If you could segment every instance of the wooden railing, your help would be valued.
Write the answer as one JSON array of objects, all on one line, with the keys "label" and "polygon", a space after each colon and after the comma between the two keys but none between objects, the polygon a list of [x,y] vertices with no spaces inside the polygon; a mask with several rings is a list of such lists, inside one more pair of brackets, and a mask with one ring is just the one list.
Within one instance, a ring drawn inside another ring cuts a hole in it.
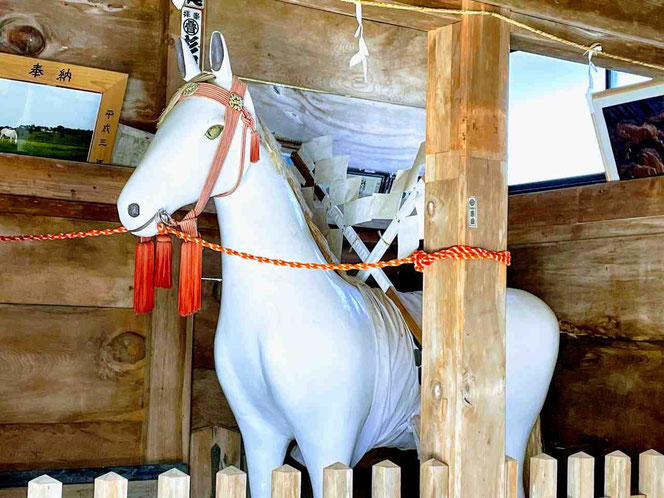
[{"label": "wooden railing", "polygon": [[[605,472],[604,495],[608,498],[664,498],[664,455],[654,450],[649,450],[639,455],[639,495],[631,495],[631,462],[629,457],[619,450],[605,456],[604,466]],[[593,498],[595,485],[595,458],[583,452],[569,456],[567,463],[567,498]],[[530,498],[557,498],[558,464],[557,460],[543,453],[532,458],[530,462]],[[373,465],[372,472],[372,498],[399,498],[401,494],[401,468],[388,460]],[[422,464],[420,476],[421,496],[428,498],[448,498],[448,469],[445,464],[433,459]],[[351,498],[353,494],[353,470],[340,462],[324,468],[323,498]],[[284,465],[272,471],[271,498],[299,498],[301,491],[301,472],[288,465]],[[232,466],[218,472],[216,478],[216,498],[247,498],[247,474]],[[158,476],[157,498],[190,498],[190,477],[178,469],[172,469]],[[128,480],[112,471],[94,480],[94,498],[127,498]],[[28,484],[28,498],[62,498],[62,483],[44,474]],[[506,498],[517,498],[517,468],[515,459],[506,458]]]}]

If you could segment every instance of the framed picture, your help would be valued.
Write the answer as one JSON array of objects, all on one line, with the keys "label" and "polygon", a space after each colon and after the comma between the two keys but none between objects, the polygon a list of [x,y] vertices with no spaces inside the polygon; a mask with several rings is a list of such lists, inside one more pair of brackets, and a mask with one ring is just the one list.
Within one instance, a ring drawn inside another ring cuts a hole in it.
[{"label": "framed picture", "polygon": [[387,173],[350,168],[349,167],[346,174],[350,177],[360,177],[362,180],[359,193],[360,197],[371,195],[375,193],[384,193],[388,191],[391,183],[391,175]]},{"label": "framed picture", "polygon": [[607,180],[618,180],[647,177],[664,174],[664,81],[649,81],[646,82],[592,94],[591,110],[605,167]]},{"label": "framed picture", "polygon": [[0,53],[0,152],[96,163],[110,163],[127,82],[127,75],[119,73],[56,62]]}]

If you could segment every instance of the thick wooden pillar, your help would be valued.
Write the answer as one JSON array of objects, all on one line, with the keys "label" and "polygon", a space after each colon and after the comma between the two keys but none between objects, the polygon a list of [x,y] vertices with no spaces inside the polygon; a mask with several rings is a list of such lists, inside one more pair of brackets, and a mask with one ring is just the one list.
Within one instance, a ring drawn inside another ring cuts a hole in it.
[{"label": "thick wooden pillar", "polygon": [[[505,497],[504,465],[505,397],[505,266],[486,261],[466,262],[439,262],[426,269],[424,276],[422,419],[422,462],[434,457],[449,466],[450,498],[487,497]],[[465,15],[460,22],[429,33],[428,46],[426,203],[425,250],[431,251],[457,244],[464,244],[499,250],[506,249],[507,201],[506,172],[506,130],[509,30],[507,25],[495,18]],[[490,9],[487,5],[463,0],[463,8],[475,10]]]}]

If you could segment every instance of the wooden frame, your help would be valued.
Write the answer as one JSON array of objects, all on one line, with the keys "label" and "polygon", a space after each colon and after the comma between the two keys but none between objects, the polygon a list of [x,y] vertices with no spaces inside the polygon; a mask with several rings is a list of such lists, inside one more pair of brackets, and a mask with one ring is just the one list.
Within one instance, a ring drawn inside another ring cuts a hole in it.
[{"label": "wooden frame", "polygon": [[126,74],[64,63],[0,53],[0,79],[5,79],[86,91],[101,94],[101,99],[87,160],[93,163],[110,163],[112,158],[113,146],[118,128],[121,110],[126,88],[128,75]]},{"label": "wooden frame", "polygon": [[[621,88],[611,89],[593,94],[590,104],[592,116],[608,181],[626,179],[621,177],[614,153],[614,144],[611,139],[609,128],[605,114],[605,109],[615,106],[626,105],[647,99],[660,98],[664,104],[664,82],[655,80],[627,86]],[[641,124],[637,124],[635,132],[645,131],[646,120]],[[639,140],[647,141],[647,138],[639,137]],[[663,170],[658,174],[664,174]]]}]

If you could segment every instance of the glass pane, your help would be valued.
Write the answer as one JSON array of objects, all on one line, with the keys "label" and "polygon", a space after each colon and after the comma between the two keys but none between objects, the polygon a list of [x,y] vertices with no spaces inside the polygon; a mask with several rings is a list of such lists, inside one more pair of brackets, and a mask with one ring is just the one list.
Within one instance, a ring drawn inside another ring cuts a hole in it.
[{"label": "glass pane", "polygon": [[611,71],[611,87],[615,88],[642,82],[651,80],[652,78],[647,77],[639,75],[629,73],[617,71]]},{"label": "glass pane", "polygon": [[[513,185],[599,173],[603,173],[604,169],[585,94],[588,86],[588,65],[580,64],[522,52],[515,52],[510,55],[508,133],[508,184]],[[605,90],[605,71],[600,68],[594,78],[594,91]]]}]

